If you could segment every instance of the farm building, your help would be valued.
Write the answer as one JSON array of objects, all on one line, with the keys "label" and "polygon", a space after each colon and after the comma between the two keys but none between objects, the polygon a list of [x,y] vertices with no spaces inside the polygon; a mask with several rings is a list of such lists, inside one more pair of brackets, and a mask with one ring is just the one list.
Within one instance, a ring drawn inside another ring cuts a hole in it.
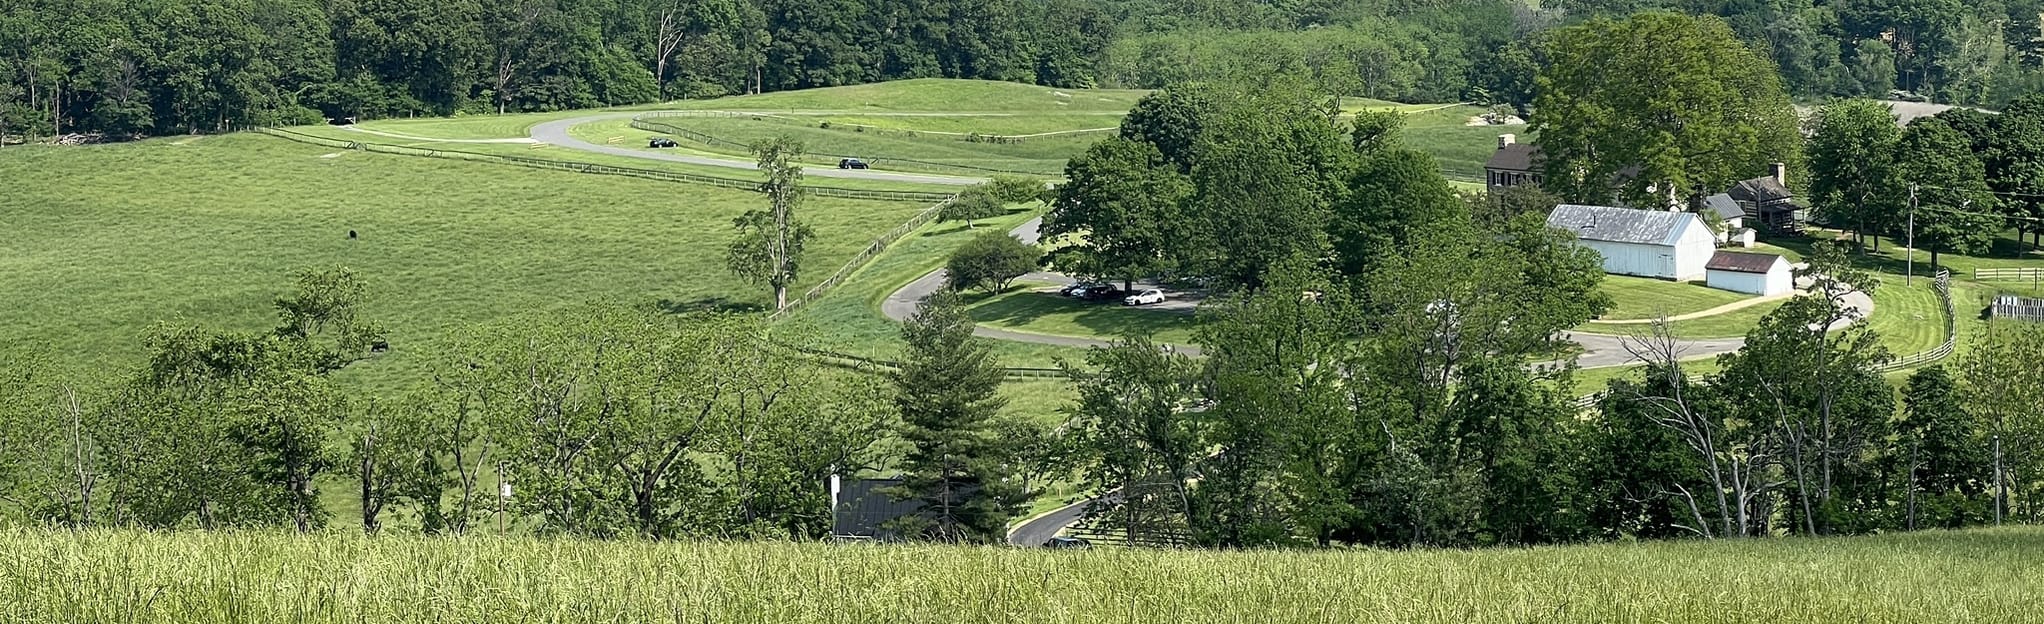
[{"label": "farm building", "polygon": [[1549,215],[1547,226],[1575,233],[1579,244],[1602,255],[1606,273],[1686,281],[1705,277],[1706,266],[1715,251],[1715,234],[1695,213],[1565,204],[1556,207]]},{"label": "farm building", "polygon": [[1720,251],[1714,254],[1706,266],[1706,284],[1712,288],[1764,296],[1770,296],[1790,292],[1794,286],[1793,272],[1787,260],[1780,255],[1724,251]]},{"label": "farm building", "polygon": [[918,515],[919,503],[912,501],[896,501],[888,492],[903,484],[900,479],[848,479],[832,474],[828,482],[832,504],[832,537],[838,539],[858,539],[888,541],[900,539],[890,525],[898,519]]}]

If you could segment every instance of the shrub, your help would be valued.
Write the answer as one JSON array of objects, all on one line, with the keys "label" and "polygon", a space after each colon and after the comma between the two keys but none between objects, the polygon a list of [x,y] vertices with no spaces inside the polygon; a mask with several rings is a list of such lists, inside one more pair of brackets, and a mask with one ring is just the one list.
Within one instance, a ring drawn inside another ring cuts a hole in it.
[{"label": "shrub", "polygon": [[980,288],[992,294],[1008,289],[1015,279],[1036,269],[1043,254],[1038,248],[1025,244],[1004,232],[988,231],[977,236],[955,250],[947,260],[946,266],[950,287],[957,290]]}]

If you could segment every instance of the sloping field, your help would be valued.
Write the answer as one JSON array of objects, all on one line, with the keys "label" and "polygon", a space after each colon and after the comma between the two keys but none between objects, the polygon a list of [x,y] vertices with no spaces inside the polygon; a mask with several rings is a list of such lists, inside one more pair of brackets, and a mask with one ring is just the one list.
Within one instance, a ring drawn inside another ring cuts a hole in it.
[{"label": "sloping field", "polygon": [[[129,363],[140,355],[139,337],[154,321],[183,319],[215,327],[256,330],[273,324],[272,299],[285,293],[295,271],[340,264],[354,268],[372,284],[367,312],[390,328],[393,352],[347,373],[382,376],[410,365],[455,327],[525,311],[555,309],[600,299],[642,306],[763,305],[771,300],[766,289],[737,282],[723,266],[735,216],[764,202],[754,193],[703,186],[381,154],[335,151],[259,135],[241,134],[191,140],[162,140],[82,148],[10,148],[0,151],[0,177],[9,189],[0,205],[0,302],[0,357],[28,347],[46,349],[60,362],[81,366]],[[797,292],[826,276],[877,236],[926,206],[813,197],[801,215],[817,229]]]},{"label": "sloping field", "polygon": [[26,622],[292,622],[303,623],[468,622],[611,623],[615,622],[930,623],[1072,622],[1582,623],[2010,624],[2035,622],[2044,593],[2044,530],[2013,528],[1852,538],[1703,541],[1464,551],[1069,551],[972,547],[686,542],[591,542],[566,539],[367,537],[348,532],[316,535],[0,530],[0,620]]}]

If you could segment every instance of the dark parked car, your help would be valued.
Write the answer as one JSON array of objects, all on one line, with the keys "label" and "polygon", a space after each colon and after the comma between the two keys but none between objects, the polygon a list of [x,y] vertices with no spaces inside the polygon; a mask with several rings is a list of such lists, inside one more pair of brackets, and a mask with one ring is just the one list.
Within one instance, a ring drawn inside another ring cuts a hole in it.
[{"label": "dark parked car", "polygon": [[1119,292],[1114,286],[1103,284],[1089,284],[1071,290],[1066,294],[1076,298],[1090,300],[1107,299],[1112,298]]},{"label": "dark parked car", "polygon": [[860,159],[854,158],[841,159],[838,165],[839,169],[869,169],[869,164]]},{"label": "dark parked car", "polygon": [[1045,548],[1062,549],[1083,549],[1092,547],[1090,542],[1082,538],[1072,537],[1054,537],[1042,544]]},{"label": "dark parked car", "polygon": [[649,138],[649,148],[672,148],[676,147],[676,143],[672,138],[659,137]]}]

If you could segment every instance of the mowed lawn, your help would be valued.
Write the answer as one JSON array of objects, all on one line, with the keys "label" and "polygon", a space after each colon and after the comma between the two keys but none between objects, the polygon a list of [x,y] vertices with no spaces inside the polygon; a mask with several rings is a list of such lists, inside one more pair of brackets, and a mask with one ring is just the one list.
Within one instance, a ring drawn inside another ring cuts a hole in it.
[{"label": "mowed lawn", "polygon": [[1146,337],[1157,342],[1182,345],[1194,343],[1195,314],[1183,311],[1168,311],[1124,306],[1118,301],[1083,301],[1058,294],[1053,286],[1038,284],[1023,284],[994,296],[977,293],[967,296],[971,303],[970,314],[982,326],[1027,333],[1096,338],[1110,340],[1133,336]]},{"label": "mowed lawn", "polygon": [[1602,316],[1600,320],[1631,320],[1673,316],[1706,310],[1750,298],[1752,295],[1711,288],[1700,282],[1675,282],[1664,280],[1617,275],[1606,275],[1601,289],[1613,298],[1613,307]]},{"label": "mowed lawn", "polygon": [[[369,281],[372,293],[364,313],[389,327],[393,353],[348,372],[380,379],[415,368],[454,328],[525,311],[559,309],[593,301],[684,308],[701,305],[764,306],[771,300],[765,288],[742,284],[724,269],[723,252],[733,235],[732,218],[764,201],[754,193],[711,187],[391,155],[336,151],[250,134],[101,146],[0,149],[0,180],[9,181],[0,211],[0,299],[0,358],[27,347],[49,351],[55,360],[78,367],[138,363],[141,337],[155,321],[178,320],[224,329],[260,330],[273,324],[272,300],[288,291],[293,272],[339,264],[352,267]],[[825,277],[876,237],[925,205],[810,198],[800,215],[816,228],[801,288]]]},{"label": "mowed lawn", "polygon": [[1410,624],[1575,623],[2017,624],[2035,622],[2044,599],[2044,528],[2012,527],[1858,537],[1652,542],[1510,549],[1443,550],[1213,551],[1098,548],[1086,551],[921,545],[596,541],[559,538],[366,536],[344,531],[304,536],[260,532],[168,533],[0,529],[0,620],[26,622],[209,622],[384,623],[429,621],[477,623],[548,622],[564,624],[668,621],[796,624],[851,622],[953,623],[1206,622]]}]

